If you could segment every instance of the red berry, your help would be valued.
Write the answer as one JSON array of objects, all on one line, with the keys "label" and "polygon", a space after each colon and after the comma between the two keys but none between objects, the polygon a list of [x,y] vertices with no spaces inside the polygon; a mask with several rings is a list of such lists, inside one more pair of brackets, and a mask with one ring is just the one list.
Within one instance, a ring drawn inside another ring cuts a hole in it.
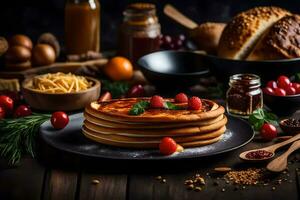
[{"label": "red berry", "polygon": [[278,87],[277,83],[276,82],[276,81],[271,80],[273,81],[268,81],[268,82],[266,86],[269,87],[273,89]]},{"label": "red berry", "polygon": [[282,76],[284,75],[280,76],[279,76],[277,80],[277,83],[278,87],[282,88],[286,88],[285,87],[289,86],[290,82],[289,78],[286,76]]},{"label": "red berry", "polygon": [[5,118],[5,113],[6,115],[5,110],[3,107],[0,107],[0,120]]},{"label": "red berry", "polygon": [[287,87],[283,89],[286,91],[286,95],[295,95],[296,93],[296,89],[290,85]]},{"label": "red berry", "polygon": [[191,97],[188,102],[188,108],[191,110],[198,110],[202,108],[202,102],[200,98],[198,97],[194,97],[196,96],[192,97]]},{"label": "red berry", "polygon": [[58,112],[54,112],[51,117],[51,122],[52,126],[56,129],[63,129],[69,122],[69,118],[67,114],[63,112],[59,111]]},{"label": "red berry", "polygon": [[173,139],[169,137],[164,137],[161,141],[159,145],[159,149],[161,154],[166,155],[170,155],[174,153],[175,151],[176,153],[177,146],[176,142]]},{"label": "red berry", "polygon": [[263,87],[263,91],[265,94],[274,95],[274,90],[272,88],[268,87],[264,88]]},{"label": "red berry", "polygon": [[296,90],[296,94],[300,94],[300,84],[298,83],[292,83],[292,85]]},{"label": "red berry", "polygon": [[277,130],[275,126],[271,124],[267,123],[265,123],[262,127],[260,131],[260,133],[263,139],[267,140],[271,140],[277,137]]},{"label": "red berry", "polygon": [[150,107],[153,108],[163,108],[164,106],[164,101],[162,97],[157,95],[153,96],[150,100]]},{"label": "red berry", "polygon": [[2,95],[0,97],[0,105],[6,112],[7,113],[11,113],[13,109],[14,105],[14,104],[13,100],[10,97]]},{"label": "red berry", "polygon": [[17,118],[28,116],[32,114],[32,113],[31,109],[27,106],[23,105],[21,105],[18,107],[17,108],[14,113],[14,117]]},{"label": "red berry", "polygon": [[175,102],[180,103],[184,103],[188,102],[188,98],[186,94],[182,93],[180,93],[176,95],[175,98]]},{"label": "red berry", "polygon": [[143,86],[140,84],[136,85],[135,85],[128,91],[127,96],[131,98],[136,97],[140,97],[144,96],[145,91]]},{"label": "red berry", "polygon": [[275,95],[278,96],[286,96],[286,91],[284,89],[280,88],[275,88],[274,91]]}]

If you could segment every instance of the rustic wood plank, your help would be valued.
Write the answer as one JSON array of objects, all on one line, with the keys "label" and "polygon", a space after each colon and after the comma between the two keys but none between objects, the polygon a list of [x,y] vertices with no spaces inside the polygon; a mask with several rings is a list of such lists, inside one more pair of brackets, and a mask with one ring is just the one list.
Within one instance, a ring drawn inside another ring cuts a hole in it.
[{"label": "rustic wood plank", "polygon": [[0,199],[7,200],[22,200],[26,199],[35,200],[39,200],[41,196],[43,184],[45,173],[45,168],[42,166],[35,160],[29,157],[24,157],[21,161],[20,165],[16,167],[12,168],[8,168],[0,171]]},{"label": "rustic wood plank", "polygon": [[69,171],[54,169],[47,171],[47,177],[46,175],[44,193],[42,196],[42,199],[47,200],[55,200],[59,199],[70,200],[74,200],[76,196],[78,173],[73,171]]},{"label": "rustic wood plank", "polygon": [[[158,165],[160,169],[151,169],[155,174],[144,173],[131,175],[129,179],[130,181],[129,188],[128,199],[132,200],[145,199],[143,200],[162,199],[173,199],[177,200],[192,199],[208,199],[221,200],[225,199],[238,200],[252,200],[250,199],[263,200],[270,199],[295,200],[299,198],[295,182],[295,168],[300,167],[300,163],[295,162],[289,166],[289,170],[290,176],[286,178],[291,181],[284,181],[279,185],[273,183],[267,186],[250,186],[245,189],[239,188],[241,189],[235,190],[235,185],[228,184],[223,180],[218,180],[219,185],[215,187],[214,182],[217,180],[215,176],[212,176],[212,170],[215,166],[226,165],[239,168],[242,167],[260,166],[262,167],[266,164],[256,164],[246,163],[240,160],[237,155],[244,150],[253,148],[261,145],[253,143],[237,151],[212,157],[191,161],[185,161],[174,163],[162,163]],[[183,182],[196,174],[197,173],[201,174],[206,179],[206,184],[202,191],[198,192],[187,190]],[[159,175],[166,179],[166,183],[162,183],[154,178]],[[273,185],[277,188],[273,191],[272,189]],[[297,155],[293,155],[290,160],[291,160]],[[225,188],[224,192],[221,191]]]},{"label": "rustic wood plank", "polygon": [[[104,199],[108,199],[121,200],[126,199],[126,193],[127,175],[117,174],[105,174],[92,172],[83,172],[81,175],[80,187],[79,194],[79,200],[87,200]],[[93,180],[97,180],[100,182],[97,184],[93,183]]]}]

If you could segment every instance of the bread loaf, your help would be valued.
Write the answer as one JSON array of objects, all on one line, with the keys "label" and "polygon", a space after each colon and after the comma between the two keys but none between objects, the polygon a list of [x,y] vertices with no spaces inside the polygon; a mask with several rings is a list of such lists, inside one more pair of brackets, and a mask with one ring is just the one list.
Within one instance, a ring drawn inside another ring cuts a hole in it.
[{"label": "bread loaf", "polygon": [[203,50],[210,54],[216,54],[217,52],[219,41],[223,30],[226,25],[225,23],[208,22],[200,24],[197,28],[196,28],[191,31],[191,37],[193,40],[197,45],[200,50]]},{"label": "bread loaf", "polygon": [[234,17],[232,21],[228,23],[223,32],[220,39],[218,50],[218,56],[229,59],[246,59],[258,41],[261,37],[272,25],[283,17],[290,14],[289,12],[281,8],[275,7],[257,7],[241,13]]},{"label": "bread loaf", "polygon": [[266,60],[287,59],[300,57],[300,15],[291,15],[291,16],[287,16],[283,18],[274,24],[264,35],[260,40],[251,53],[246,60]]}]

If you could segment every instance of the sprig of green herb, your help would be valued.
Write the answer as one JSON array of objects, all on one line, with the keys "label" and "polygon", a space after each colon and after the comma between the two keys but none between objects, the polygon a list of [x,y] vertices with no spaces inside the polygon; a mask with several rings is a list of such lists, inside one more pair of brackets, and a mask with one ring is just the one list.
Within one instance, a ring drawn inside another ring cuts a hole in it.
[{"label": "sprig of green herb", "polygon": [[268,112],[263,109],[257,109],[250,115],[249,120],[249,121],[253,127],[256,131],[260,130],[264,123],[268,123],[272,124],[276,126],[278,125],[278,118],[275,114]]},{"label": "sprig of green herb", "polygon": [[[130,115],[139,115],[145,112],[145,110],[149,108],[150,106],[150,102],[146,101],[141,101],[133,105],[129,112]],[[174,104],[170,102],[164,102],[164,108],[170,110],[178,110],[182,109],[181,107]]]},{"label": "sprig of green herb", "polygon": [[173,110],[179,110],[183,108],[181,107],[176,105],[170,102],[164,102],[164,106],[166,109]]},{"label": "sprig of green herb", "polygon": [[133,105],[129,112],[130,115],[139,115],[145,112],[145,110],[149,108],[150,104],[150,102],[146,101],[141,101]]},{"label": "sprig of green herb", "polygon": [[130,87],[130,84],[126,82],[118,81],[114,82],[107,80],[102,80],[103,86],[103,90],[108,91],[112,94],[112,98],[119,98],[127,93]]},{"label": "sprig of green herb", "polygon": [[50,115],[40,114],[35,114],[23,118],[13,119],[6,119],[0,120],[0,155],[7,159],[8,159],[9,163],[13,165],[19,162],[23,153],[29,153],[34,158],[35,145],[35,141],[37,133],[41,124],[50,118]]}]

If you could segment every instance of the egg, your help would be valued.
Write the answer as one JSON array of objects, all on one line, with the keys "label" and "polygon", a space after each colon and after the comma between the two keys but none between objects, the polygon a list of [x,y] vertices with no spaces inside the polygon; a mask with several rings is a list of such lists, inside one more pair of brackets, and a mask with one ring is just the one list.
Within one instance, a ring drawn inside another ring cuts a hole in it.
[{"label": "egg", "polygon": [[32,50],[33,46],[33,44],[31,40],[28,36],[20,34],[18,34],[13,36],[12,36],[9,41],[9,46],[22,46],[27,48],[31,50]]},{"label": "egg", "polygon": [[31,51],[27,48],[23,46],[11,46],[6,53],[5,56],[6,61],[10,62],[11,63],[16,63],[29,61],[31,57]]},{"label": "egg", "polygon": [[33,49],[32,56],[32,60],[34,65],[36,66],[49,65],[55,62],[56,56],[56,55],[55,51],[53,47],[47,44],[37,44]]}]

